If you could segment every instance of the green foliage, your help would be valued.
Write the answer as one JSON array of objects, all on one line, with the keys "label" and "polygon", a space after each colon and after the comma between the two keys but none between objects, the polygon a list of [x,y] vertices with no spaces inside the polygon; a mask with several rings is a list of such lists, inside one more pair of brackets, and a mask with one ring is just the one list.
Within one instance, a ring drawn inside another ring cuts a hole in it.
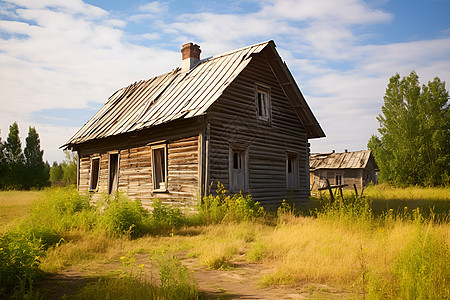
[{"label": "green foliage", "polygon": [[16,122],[11,125],[6,143],[0,143],[0,189],[19,189],[42,188],[49,185],[49,172],[50,168],[48,164],[43,162],[43,150],[40,149],[40,141],[38,133],[34,127],[30,127],[26,141],[26,146],[23,152],[19,134],[19,128]]},{"label": "green foliage", "polygon": [[28,189],[32,187],[41,188],[49,185],[49,167],[44,163],[43,159],[43,155],[44,151],[40,149],[40,141],[39,136],[35,128],[29,127],[28,137],[26,139],[26,146],[24,150],[24,153],[26,161],[25,168],[26,176],[27,180],[23,182],[23,188]]},{"label": "green foliage", "polygon": [[210,195],[203,198],[200,207],[200,212],[207,223],[217,223],[223,220],[228,221],[241,221],[254,219],[263,215],[263,209],[258,202],[255,202],[250,195],[244,195],[241,193],[233,195],[234,196],[227,195],[223,185],[218,181],[216,193],[216,196]]},{"label": "green foliage", "polygon": [[132,200],[117,192],[115,195],[105,197],[102,203],[99,203],[99,207],[97,208],[100,214],[97,225],[100,230],[105,230],[114,235],[126,234],[132,237],[140,236],[147,232],[149,227],[149,214],[142,206],[140,199]]},{"label": "green foliage", "polygon": [[80,292],[75,296],[78,299],[162,299],[172,300],[184,299],[188,300],[201,298],[196,284],[190,271],[180,263],[178,259],[173,256],[163,254],[152,258],[152,262],[159,271],[161,285],[159,286],[151,280],[146,279],[143,272],[144,264],[140,265],[137,275],[133,271],[134,258],[121,257],[122,263],[122,270],[120,278],[112,275],[100,277],[94,282],[82,288]]},{"label": "green foliage", "polygon": [[53,162],[53,164],[51,168],[50,169],[50,181],[53,183],[55,183],[59,181],[62,181],[63,177],[63,171],[62,166],[57,163],[58,162]]},{"label": "green foliage", "polygon": [[161,200],[156,198],[153,201],[152,207],[153,209],[151,217],[153,231],[164,231],[164,229],[172,231],[174,228],[178,228],[185,224],[187,220],[183,215],[180,209],[169,205],[162,204]]},{"label": "green foliage", "polygon": [[76,184],[77,180],[77,162],[78,158],[77,155],[70,151],[66,150],[64,151],[66,159],[60,164],[54,162],[50,170],[50,179],[53,185],[67,185]]},{"label": "green foliage", "polygon": [[351,226],[364,227],[368,228],[372,226],[373,221],[373,217],[370,199],[365,197],[354,197],[348,197],[343,199],[339,197],[334,201],[330,201],[330,199],[324,198],[325,204],[321,210],[316,210],[316,214],[318,218],[322,218],[329,219],[333,221],[337,221],[344,224]]},{"label": "green foliage", "polygon": [[40,240],[32,236],[19,233],[10,233],[0,238],[0,298],[6,298],[14,293],[15,290],[19,288],[23,295],[32,288],[33,282],[36,278],[38,273],[39,260],[43,253],[42,246]]},{"label": "green foliage", "polygon": [[89,230],[93,226],[95,219],[95,212],[89,202],[89,196],[85,195],[80,195],[74,187],[68,188],[59,188],[49,189],[45,191],[41,198],[33,202],[31,210],[31,214],[28,219],[13,230],[29,236],[33,236],[40,239],[45,246],[50,246],[59,242],[64,232],[74,228]]},{"label": "green foliage", "polygon": [[25,159],[22,151],[22,147],[19,135],[19,129],[18,125],[15,121],[11,126],[10,124],[9,133],[6,142],[4,145],[4,152],[6,167],[6,171],[2,180],[4,187],[11,189],[22,189],[23,184],[24,180],[24,174],[25,172],[24,167]]},{"label": "green foliage", "polygon": [[380,124],[379,132],[382,138],[373,135],[368,142],[368,148],[373,151],[375,158],[380,169],[379,180],[397,185],[450,185],[448,166],[450,162],[449,142],[450,132],[450,125],[448,111],[449,94],[445,87],[445,82],[441,82],[438,77],[420,88],[418,77],[415,72],[411,72],[409,76],[401,78],[399,74],[392,76],[387,87],[381,114],[377,118]]},{"label": "green foliage", "polygon": [[450,295],[450,289],[448,282],[450,271],[450,252],[447,245],[440,240],[430,232],[431,221],[427,227],[423,227],[423,219],[418,208],[415,213],[416,222],[417,226],[415,239],[404,250],[397,259],[395,265],[395,272],[398,279],[399,291],[399,298],[404,299],[449,299]]},{"label": "green foliage", "polygon": [[160,296],[164,299],[199,299],[199,293],[192,272],[187,269],[175,256],[164,254],[156,258],[156,261],[158,266],[161,284],[159,292]]}]

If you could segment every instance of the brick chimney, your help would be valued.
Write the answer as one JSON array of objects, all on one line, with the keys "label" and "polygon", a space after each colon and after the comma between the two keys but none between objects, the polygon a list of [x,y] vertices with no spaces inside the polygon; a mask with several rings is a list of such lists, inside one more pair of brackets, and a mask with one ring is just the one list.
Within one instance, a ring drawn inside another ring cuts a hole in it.
[{"label": "brick chimney", "polygon": [[182,67],[181,72],[186,72],[190,70],[196,66],[200,60],[200,52],[201,54],[200,46],[197,45],[192,43],[187,43],[183,45],[181,51],[182,55]]}]

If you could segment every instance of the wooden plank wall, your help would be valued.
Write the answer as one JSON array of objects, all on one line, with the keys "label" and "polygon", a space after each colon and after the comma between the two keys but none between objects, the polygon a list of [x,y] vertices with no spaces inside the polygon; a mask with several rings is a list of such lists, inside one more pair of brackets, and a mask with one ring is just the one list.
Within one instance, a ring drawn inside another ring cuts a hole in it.
[{"label": "wooden plank wall", "polygon": [[[255,56],[249,65],[227,89],[220,99],[213,104],[209,112],[209,120],[210,128],[208,133],[209,139],[209,183],[220,181],[229,191],[229,154],[230,144],[235,144],[247,147],[248,151],[249,191],[255,200],[269,206],[278,206],[284,198],[289,197],[298,202],[306,202],[309,195],[309,166],[307,166],[307,142],[306,131],[298,118],[266,61]],[[270,88],[271,100],[271,123],[260,120],[256,117],[255,84],[259,84]],[[298,153],[299,188],[291,194],[286,187],[286,158],[288,153]]]},{"label": "wooden plank wall", "polygon": [[[168,143],[168,192],[162,193],[153,192],[151,146],[143,146],[119,150],[119,183],[118,190],[131,198],[139,198],[145,207],[150,207],[154,198],[160,198],[163,202],[191,208],[196,205],[199,194],[198,188],[199,186],[199,156],[198,136],[179,139]],[[94,194],[94,200],[108,192],[108,175],[109,153],[101,153],[100,166],[100,176],[98,186],[98,192]],[[89,190],[90,172],[90,161],[91,157],[98,157],[98,153],[81,157],[80,162],[80,175],[79,190],[84,191]]]}]

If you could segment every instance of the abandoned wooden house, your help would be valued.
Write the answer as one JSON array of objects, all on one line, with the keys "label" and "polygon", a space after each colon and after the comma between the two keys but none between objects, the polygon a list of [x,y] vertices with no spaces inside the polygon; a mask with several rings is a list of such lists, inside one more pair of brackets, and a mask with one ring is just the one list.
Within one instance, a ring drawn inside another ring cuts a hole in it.
[{"label": "abandoned wooden house", "polygon": [[311,153],[309,164],[310,170],[310,183],[311,189],[315,189],[322,188],[327,186],[326,180],[328,179],[330,185],[348,185],[343,188],[353,189],[354,183],[358,189],[361,189],[369,184],[370,182],[377,183],[377,172],[379,171],[373,155],[370,150],[365,150],[349,152],[346,149],[344,153],[336,153],[334,151],[327,153]]},{"label": "abandoned wooden house", "polygon": [[164,202],[194,207],[200,197],[214,190],[218,181],[223,183],[227,191],[251,193],[254,199],[265,205],[275,205],[289,194],[297,201],[306,201],[309,195],[308,174],[309,138],[325,137],[324,133],[305,100],[288,68],[279,55],[273,41],[269,41],[201,60],[199,46],[191,43],[182,46],[182,67],[153,78],[136,82],[115,92],[104,105],[63,147],[76,151],[79,157],[78,168],[78,189],[82,191],[89,190],[94,194],[123,192],[132,198],[139,198],[145,206],[150,205],[155,197]]}]

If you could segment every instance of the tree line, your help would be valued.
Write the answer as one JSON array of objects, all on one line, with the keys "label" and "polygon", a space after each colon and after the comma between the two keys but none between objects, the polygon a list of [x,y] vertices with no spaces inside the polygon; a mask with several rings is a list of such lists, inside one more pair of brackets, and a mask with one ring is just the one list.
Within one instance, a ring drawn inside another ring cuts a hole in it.
[{"label": "tree line", "polygon": [[49,186],[53,183],[59,182],[65,184],[71,184],[76,183],[76,159],[74,155],[70,153],[66,153],[66,161],[60,164],[54,162],[51,168],[48,162],[44,162],[43,157],[44,152],[41,148],[39,135],[34,127],[29,127],[28,135],[25,140],[26,144],[22,151],[22,145],[19,134],[19,127],[16,121],[9,128],[9,132],[6,140],[3,142],[0,136],[0,189],[28,190],[34,188],[38,189]]},{"label": "tree line", "polygon": [[380,125],[379,131],[381,138],[373,134],[368,143],[368,147],[373,153],[380,170],[379,175],[379,181],[395,185],[446,186],[450,185],[450,129],[449,106],[449,93],[446,89],[445,84],[437,77],[426,85],[420,86],[418,76],[414,71],[402,78],[397,74],[391,77],[385,93],[382,113],[377,118]]}]

